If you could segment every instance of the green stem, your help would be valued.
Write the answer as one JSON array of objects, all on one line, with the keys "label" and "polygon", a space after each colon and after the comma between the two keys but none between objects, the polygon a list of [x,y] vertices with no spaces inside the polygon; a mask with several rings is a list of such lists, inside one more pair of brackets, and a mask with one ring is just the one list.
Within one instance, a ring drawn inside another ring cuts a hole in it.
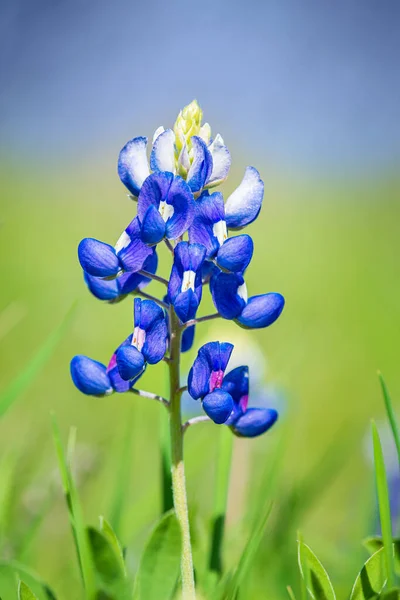
[{"label": "green stem", "polygon": [[174,312],[171,307],[170,318],[171,332],[170,337],[170,360],[169,364],[170,376],[170,404],[169,408],[170,414],[171,458],[172,484],[175,512],[181,528],[182,538],[181,573],[182,585],[182,600],[195,600],[195,588],[190,533],[183,455],[183,431],[181,417],[180,365],[180,358],[182,329]]}]

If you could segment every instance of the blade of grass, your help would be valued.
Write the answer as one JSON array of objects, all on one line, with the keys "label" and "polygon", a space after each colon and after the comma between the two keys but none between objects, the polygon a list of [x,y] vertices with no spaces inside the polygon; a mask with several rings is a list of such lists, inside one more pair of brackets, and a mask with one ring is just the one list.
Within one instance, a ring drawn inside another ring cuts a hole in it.
[{"label": "blade of grass", "polygon": [[291,587],[292,586],[287,586],[287,589],[286,587],[289,596],[291,600],[296,600],[294,593]]},{"label": "blade of grass", "polygon": [[253,531],[250,536],[242,554],[237,568],[232,577],[228,579],[226,591],[225,591],[223,596],[224,600],[235,600],[241,584],[246,578],[250,570],[264,534],[266,525],[272,509],[272,505],[270,502],[264,510],[264,513],[261,520],[258,525]]},{"label": "blade of grass", "polygon": [[53,437],[56,449],[59,467],[70,519],[71,526],[75,544],[77,556],[80,567],[83,583],[88,600],[92,600],[96,597],[95,574],[89,543],[77,492],[72,477],[69,463],[72,459],[73,451],[73,442],[75,438],[74,429],[69,438],[68,447],[69,461],[67,461],[62,444],[58,426],[53,415]]},{"label": "blade of grass", "polygon": [[75,312],[76,304],[73,304],[69,310],[61,323],[49,336],[45,342],[19,374],[11,382],[0,395],[0,417],[2,417],[13,404],[34,380],[46,363],[51,357],[57,345],[63,337],[69,326]]},{"label": "blade of grass", "polygon": [[223,570],[222,552],[229,487],[232,457],[233,443],[234,438],[231,431],[227,428],[221,427],[219,430],[219,437],[217,467],[216,474],[214,507],[212,521],[212,529],[209,554],[209,570],[215,572],[220,576]]},{"label": "blade of grass", "polygon": [[389,590],[394,584],[394,564],[393,545],[389,495],[383,453],[378,431],[375,422],[371,421],[373,443],[376,481],[382,535],[384,546],[386,564],[387,568],[388,584]]},{"label": "blade of grass", "polygon": [[117,536],[121,537],[121,526],[123,515],[125,502],[128,496],[130,477],[132,447],[134,414],[132,410],[127,420],[125,433],[121,447],[120,457],[118,462],[119,466],[116,480],[114,484],[114,490],[110,510],[110,522]]},{"label": "blade of grass", "polygon": [[[304,565],[303,570],[303,574],[301,569],[300,560],[298,560],[299,571],[300,577],[300,582],[301,600],[307,600],[308,598],[307,583],[309,575],[307,565]],[[298,548],[303,542],[304,544],[302,533],[298,530],[297,535]],[[299,553],[298,556],[299,558]]]},{"label": "blade of grass", "polygon": [[392,431],[397,451],[399,464],[400,466],[400,434],[391,399],[385,382],[382,375],[378,370],[378,377],[380,382],[385,404],[387,414],[388,418]]}]

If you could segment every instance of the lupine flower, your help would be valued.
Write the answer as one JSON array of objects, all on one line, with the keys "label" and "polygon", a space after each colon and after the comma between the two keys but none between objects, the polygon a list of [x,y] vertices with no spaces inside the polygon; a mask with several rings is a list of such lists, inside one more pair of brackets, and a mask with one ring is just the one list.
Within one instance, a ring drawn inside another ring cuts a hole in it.
[{"label": "lupine flower", "polygon": [[151,364],[155,364],[161,361],[165,354],[167,345],[167,338],[168,334],[166,321],[163,309],[151,300],[142,300],[139,298],[135,298],[134,303],[134,329],[133,334],[129,339],[131,343],[121,345],[116,354],[116,361],[119,373],[124,381],[133,380],[144,368],[146,363]]},{"label": "lupine flower", "polygon": [[80,243],[78,247],[78,258],[83,269],[88,275],[99,277],[110,277],[115,276],[121,271],[134,273],[142,269],[145,262],[152,254],[153,250],[146,245],[141,239],[141,228],[139,220],[136,216],[121,235],[114,248],[108,244],[92,238],[84,238]]},{"label": "lupine flower", "polygon": [[229,271],[242,272],[246,269],[251,260],[253,253],[253,243],[251,237],[245,234],[228,239],[228,235],[225,214],[223,197],[220,192],[214,192],[211,196],[208,192],[204,192],[195,202],[195,207],[194,218],[189,231],[189,238],[190,242],[201,243],[207,248],[207,259],[215,258],[217,265],[221,268]]},{"label": "lupine flower", "polygon": [[[112,302],[118,301],[124,298],[129,294],[144,289],[150,283],[151,279],[137,273],[126,272],[112,279],[92,276],[84,272],[84,278],[87,285],[92,294],[97,298],[101,300]],[[152,252],[143,264],[143,270],[154,275],[157,269],[158,260],[156,252],[152,248]]]},{"label": "lupine flower", "polygon": [[175,311],[182,324],[194,318],[202,296],[202,268],[206,253],[206,248],[200,244],[191,244],[187,242],[179,242],[175,248],[174,253],[174,261],[168,287],[168,302],[173,305]]},{"label": "lupine flower", "polygon": [[192,192],[186,182],[180,177],[167,172],[158,172],[151,175],[147,178],[142,187],[138,199],[138,215],[142,225],[141,234],[142,240],[147,244],[157,244],[165,237],[173,240],[179,238],[188,228],[193,220],[194,206],[194,200]]},{"label": "lupine flower", "polygon": [[210,287],[215,307],[223,318],[228,319],[233,319],[241,326],[245,328],[263,328],[272,324],[280,315],[284,306],[284,299],[282,295],[278,293],[269,293],[252,297],[248,299],[247,292],[247,288],[243,276],[238,273],[226,273],[220,272],[212,277]]},{"label": "lupine flower", "polygon": [[242,366],[234,369],[225,376],[222,383],[222,389],[231,395],[234,405],[232,412],[225,424],[231,427],[232,431],[237,435],[243,437],[256,437],[266,432],[276,421],[278,417],[277,411],[271,408],[248,408],[249,392],[249,370],[247,366]]},{"label": "lupine flower", "polygon": [[215,423],[220,424],[225,422],[230,415],[234,407],[234,403],[231,395],[222,388],[224,373],[234,346],[230,343],[210,342],[204,345],[199,349],[198,354],[189,373],[188,380],[188,391],[192,398],[196,400],[201,399],[203,408],[206,413]]},{"label": "lupine flower", "polygon": [[109,395],[114,392],[121,393],[127,392],[141,376],[144,373],[145,367],[144,363],[141,369],[137,371],[134,378],[128,382],[122,379],[117,367],[116,356],[121,347],[130,346],[132,336],[129,336],[117,349],[112,356],[107,367],[103,364],[95,360],[83,355],[78,355],[73,358],[70,365],[71,376],[76,387],[82,392],[87,395],[102,396]]},{"label": "lupine flower", "polygon": [[[195,325],[192,325],[186,328],[185,328],[182,334],[181,339],[181,352],[185,352],[189,351],[192,347],[194,342],[195,332]],[[169,339],[169,332],[170,328],[169,323],[169,313],[167,310],[165,315],[166,319],[168,334],[168,341]],[[168,294],[163,297],[163,301],[168,307],[170,304]]]}]

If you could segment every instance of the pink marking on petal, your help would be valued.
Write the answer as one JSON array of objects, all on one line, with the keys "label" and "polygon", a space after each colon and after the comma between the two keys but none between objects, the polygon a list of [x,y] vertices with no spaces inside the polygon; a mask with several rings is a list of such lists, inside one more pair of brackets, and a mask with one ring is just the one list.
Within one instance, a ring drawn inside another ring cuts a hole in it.
[{"label": "pink marking on petal", "polygon": [[107,373],[115,367],[116,367],[117,362],[116,361],[116,354],[114,353],[111,358],[107,367],[106,371]]},{"label": "pink marking on petal", "polygon": [[248,395],[244,395],[240,398],[239,405],[240,407],[243,412],[246,412],[248,405]]},{"label": "pink marking on petal", "polygon": [[222,388],[221,387],[223,379],[224,374],[225,373],[221,370],[217,371],[212,371],[209,384],[210,386],[210,392],[214,391],[216,389]]}]

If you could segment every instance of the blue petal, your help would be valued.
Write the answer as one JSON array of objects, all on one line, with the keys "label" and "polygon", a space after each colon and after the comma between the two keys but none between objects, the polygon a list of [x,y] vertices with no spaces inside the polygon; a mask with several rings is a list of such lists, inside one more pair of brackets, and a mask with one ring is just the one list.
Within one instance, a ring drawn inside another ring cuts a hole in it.
[{"label": "blue petal", "polygon": [[147,210],[144,216],[142,223],[141,240],[146,244],[153,245],[159,243],[163,239],[165,235],[166,229],[165,223],[160,213],[157,208],[152,204]]},{"label": "blue petal", "polygon": [[207,356],[210,366],[213,371],[225,371],[234,347],[231,343],[225,342],[208,342],[202,346],[199,350],[199,354],[203,354]]},{"label": "blue petal", "polygon": [[203,353],[199,352],[189,372],[188,381],[188,390],[191,397],[196,400],[205,396],[209,391],[209,385],[212,369],[207,356]]},{"label": "blue petal", "polygon": [[212,142],[208,147],[209,152],[211,153],[213,164],[212,171],[208,180],[207,181],[207,187],[212,187],[220,184],[227,178],[231,164],[231,157],[229,151],[219,133]]},{"label": "blue petal", "polygon": [[240,229],[253,222],[257,217],[261,208],[264,192],[264,184],[259,175],[258,171],[253,167],[247,167],[242,181],[238,188],[230,195],[225,204],[225,209],[226,223],[230,229]]},{"label": "blue petal", "polygon": [[219,249],[216,258],[218,266],[229,271],[243,273],[249,264],[253,255],[254,245],[250,235],[245,234],[227,239]]},{"label": "blue petal", "polygon": [[209,417],[217,424],[223,424],[229,417],[233,408],[233,400],[229,393],[226,392],[221,389],[216,389],[204,397],[202,404],[204,410]]},{"label": "blue petal", "polygon": [[91,293],[97,298],[104,301],[111,301],[116,299],[120,296],[120,291],[117,283],[117,279],[110,280],[104,279],[97,277],[91,276],[84,272],[84,279]]},{"label": "blue petal", "polygon": [[270,325],[277,320],[283,310],[285,301],[282,295],[278,293],[270,293],[262,295],[254,296],[249,299],[246,306],[237,320],[238,324],[245,328],[264,328]]},{"label": "blue petal", "polygon": [[244,284],[244,280],[241,275],[234,273],[223,273],[221,272],[211,278],[210,287],[214,304],[217,310],[222,317],[226,319],[233,319],[239,317],[246,305],[246,300],[238,294],[238,290],[240,290]]},{"label": "blue petal", "polygon": [[182,323],[185,323],[195,317],[201,298],[201,292],[200,294],[200,298],[190,289],[186,291],[179,293],[175,299],[173,303],[174,308],[175,312]]},{"label": "blue petal", "polygon": [[126,229],[118,241],[115,248],[117,252],[117,255],[124,270],[134,272],[141,270],[146,260],[154,252],[141,239],[141,229],[139,220],[136,216]]},{"label": "blue petal", "polygon": [[137,197],[143,183],[150,174],[146,152],[147,142],[147,137],[136,137],[128,142],[123,148],[119,154],[118,167],[118,173],[121,180],[131,193]]},{"label": "blue petal", "polygon": [[218,239],[218,231],[215,227],[216,223],[225,222],[224,203],[222,194],[217,191],[212,194],[204,193],[195,201],[195,209],[194,218],[189,230],[189,239],[191,243],[195,242],[200,243],[206,247],[207,251],[207,257],[214,256],[219,247],[224,240]]},{"label": "blue petal", "polygon": [[142,329],[147,333],[154,325],[158,321],[164,319],[164,314],[163,309],[152,300],[143,300],[139,298],[135,298],[134,303],[134,323],[135,327],[138,326]]},{"label": "blue petal", "polygon": [[267,431],[276,421],[278,417],[277,411],[273,409],[257,408],[250,408],[233,424],[232,429],[236,435],[243,437],[255,437],[260,435]]},{"label": "blue petal", "polygon": [[188,185],[180,176],[176,176],[172,182],[168,192],[167,202],[173,206],[174,210],[173,214],[166,222],[166,237],[169,239],[176,239],[185,233],[192,223],[194,215],[195,202],[191,191]]},{"label": "blue petal", "polygon": [[72,360],[70,364],[70,370],[72,379],[76,387],[83,393],[88,395],[103,396],[112,393],[113,389],[109,378],[107,374],[105,365],[86,356],[82,355],[77,355]]},{"label": "blue petal", "polygon": [[[177,301],[181,306],[181,314],[192,314],[193,310],[197,310],[195,305],[195,301],[192,297],[188,298],[181,297],[177,300],[178,296],[187,295],[189,291],[193,291],[190,289],[186,291],[182,289],[184,272],[191,271],[195,272],[194,286],[194,293],[198,307],[201,300],[202,292],[202,267],[206,252],[205,247],[200,244],[190,244],[187,242],[179,242],[174,250],[174,263],[172,269],[168,287],[168,296],[169,302],[175,306],[175,310],[182,321],[182,317],[178,313],[175,304]],[[194,317],[192,316],[186,318],[182,323]]]},{"label": "blue petal", "polygon": [[135,347],[131,345],[126,345],[119,348],[116,354],[116,358],[119,374],[124,381],[130,380],[136,377],[144,370],[145,361],[142,353]]},{"label": "blue petal", "polygon": [[118,258],[113,247],[107,244],[92,238],[85,238],[80,243],[78,247],[78,255],[79,261],[82,267],[88,274],[99,277],[115,276],[118,272],[120,267]]},{"label": "blue petal", "polygon": [[143,222],[146,212],[150,206],[154,206],[158,211],[161,202],[166,200],[174,177],[172,173],[160,172],[156,172],[149,176],[144,183],[141,188],[138,200],[138,216],[140,221]]},{"label": "blue petal", "polygon": [[143,354],[146,360],[150,364],[156,364],[162,360],[166,352],[168,335],[167,322],[163,313],[162,317],[154,321],[152,327],[147,331],[145,342],[142,349]]},{"label": "blue petal", "polygon": [[249,392],[249,370],[248,366],[239,366],[231,371],[225,375],[221,388],[226,391],[232,396],[232,398],[237,405],[244,396],[248,396]]},{"label": "blue petal", "polygon": [[186,352],[190,350],[192,348],[194,340],[195,334],[195,325],[186,328],[183,333],[182,335],[181,344],[181,352]]},{"label": "blue petal", "polygon": [[192,136],[191,140],[193,149],[193,161],[187,175],[187,182],[192,192],[197,192],[201,190],[210,176],[213,166],[211,153],[209,151],[204,141],[199,136]]},{"label": "blue petal", "polygon": [[150,166],[153,171],[165,171],[175,173],[175,134],[171,129],[167,129],[158,135],[154,141],[150,159]]}]

